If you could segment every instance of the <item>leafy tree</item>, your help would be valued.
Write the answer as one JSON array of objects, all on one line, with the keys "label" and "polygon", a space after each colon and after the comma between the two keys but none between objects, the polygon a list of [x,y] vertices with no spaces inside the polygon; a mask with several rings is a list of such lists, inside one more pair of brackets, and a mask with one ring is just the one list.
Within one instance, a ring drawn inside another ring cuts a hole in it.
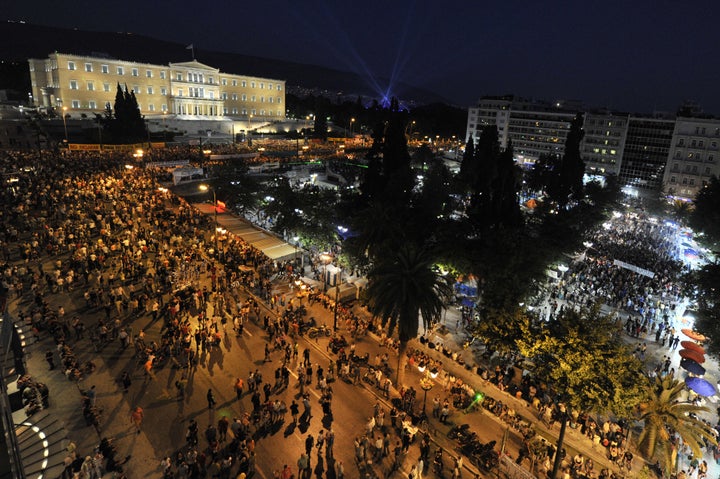
[{"label": "leafy tree", "polygon": [[701,268],[690,273],[686,276],[685,281],[687,291],[698,304],[698,315],[695,322],[696,329],[711,339],[705,346],[708,353],[718,358],[720,357],[720,263],[708,263]]},{"label": "leafy tree", "polygon": [[550,153],[545,153],[540,156],[533,166],[528,175],[528,187],[534,191],[547,193],[553,199],[559,197],[560,179],[559,170],[560,172],[560,159],[557,155]]},{"label": "leafy tree", "polygon": [[609,315],[601,316],[599,304],[590,309],[577,312],[569,308],[550,322],[540,322],[535,329],[523,326],[523,337],[517,342],[520,353],[534,362],[537,375],[548,383],[565,402],[577,410],[598,413],[611,412],[620,416],[628,416],[642,399],[646,379],[640,361],[632,355],[622,340],[622,325]]},{"label": "leafy tree", "polygon": [[581,200],[583,192],[583,177],[585,169],[585,165],[580,154],[580,144],[584,136],[582,113],[578,113],[573,120],[566,141],[564,154],[562,160],[560,172],[560,196],[556,199],[561,206],[566,205],[570,197],[576,200]]},{"label": "leafy tree", "polygon": [[217,165],[213,168],[213,176],[215,179],[211,181],[216,192],[217,198],[236,210],[240,214],[245,216],[252,211],[256,210],[259,205],[259,195],[261,187],[255,178],[249,174],[248,165],[243,161],[231,160],[224,163]]},{"label": "leafy tree", "polygon": [[668,375],[663,378],[657,377],[653,384],[648,385],[646,389],[646,398],[640,405],[639,409],[640,415],[639,419],[643,422],[644,427],[638,438],[638,449],[648,462],[659,460],[666,474],[673,472],[674,459],[677,453],[676,442],[672,439],[675,433],[681,437],[684,444],[688,445],[696,457],[702,457],[703,453],[704,441],[717,444],[712,428],[696,417],[709,409],[687,402],[681,402],[681,396],[685,387],[684,383]]},{"label": "leafy tree", "polygon": [[459,175],[461,179],[466,179],[465,183],[469,186],[470,182],[470,179],[478,177],[478,167],[476,163],[475,147],[475,143],[472,136],[470,136],[466,144],[466,146],[461,163]]},{"label": "leafy tree", "polygon": [[497,174],[497,163],[500,152],[497,127],[493,124],[484,127],[475,149],[474,168],[467,169],[470,176],[461,179],[470,186],[470,203],[467,214],[474,228],[480,231],[488,229],[493,223],[493,187]]},{"label": "leafy tree", "polygon": [[383,327],[387,327],[391,335],[397,328],[399,341],[398,361],[396,383],[398,387],[404,385],[404,371],[406,356],[407,343],[417,336],[420,317],[426,329],[439,319],[442,313],[444,302],[451,295],[451,289],[444,279],[433,270],[433,256],[429,251],[406,244],[397,250],[395,254],[382,258],[374,264],[368,275],[369,282],[367,290],[370,311],[382,321]]},{"label": "leafy tree", "polygon": [[518,193],[519,187],[517,169],[514,163],[512,142],[510,140],[506,149],[499,154],[497,164],[497,174],[493,189],[493,200],[492,204],[493,208],[492,221],[495,226],[516,227],[520,225],[522,220],[519,204]]},{"label": "leafy tree", "polygon": [[314,122],[314,126],[313,130],[315,138],[322,139],[323,141],[327,140],[328,133],[327,132],[328,126],[327,119],[324,113],[318,112],[315,116]]},{"label": "leafy tree", "polygon": [[706,234],[715,247],[720,243],[720,181],[717,176],[713,175],[706,186],[700,190],[695,199],[694,204],[694,211],[690,217],[690,223],[691,227]]}]

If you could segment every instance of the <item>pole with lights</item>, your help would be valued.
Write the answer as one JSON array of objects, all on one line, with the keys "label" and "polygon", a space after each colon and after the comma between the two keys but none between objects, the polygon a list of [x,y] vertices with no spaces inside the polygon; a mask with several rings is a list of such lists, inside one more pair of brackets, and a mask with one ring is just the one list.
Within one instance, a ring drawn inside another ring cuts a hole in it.
[{"label": "pole with lights", "polygon": [[217,210],[217,203],[216,192],[215,188],[212,188],[204,184],[199,185],[199,189],[204,192],[212,189],[213,197],[214,221],[215,228],[215,232],[214,236],[215,240],[215,247],[216,255],[219,255],[219,229]]},{"label": "pole with lights", "polygon": [[424,416],[426,414],[426,407],[427,393],[433,388],[434,384],[434,380],[438,375],[438,371],[434,368],[429,370],[425,363],[421,363],[418,367],[419,371],[424,374],[420,381],[420,387],[424,392],[423,407],[422,411]]}]

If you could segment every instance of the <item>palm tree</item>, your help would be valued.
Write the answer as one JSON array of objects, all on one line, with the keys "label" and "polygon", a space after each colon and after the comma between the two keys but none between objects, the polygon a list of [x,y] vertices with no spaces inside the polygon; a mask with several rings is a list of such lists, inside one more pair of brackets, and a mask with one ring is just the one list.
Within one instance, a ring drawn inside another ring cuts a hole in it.
[{"label": "palm tree", "polygon": [[649,461],[658,459],[667,473],[671,472],[674,467],[674,457],[677,451],[672,437],[675,433],[689,446],[696,457],[702,457],[702,449],[705,440],[716,444],[711,427],[695,417],[699,413],[707,411],[709,409],[694,404],[680,401],[680,396],[685,386],[684,382],[677,380],[670,376],[663,378],[656,378],[654,383],[648,388],[648,399],[640,405],[640,419],[644,424],[644,428],[638,438],[638,450]]},{"label": "palm tree", "polygon": [[404,369],[406,358],[407,343],[418,335],[420,315],[426,328],[435,322],[441,315],[445,300],[451,294],[451,288],[437,272],[433,270],[433,256],[426,250],[417,248],[410,245],[404,245],[394,254],[383,259],[379,259],[368,274],[369,283],[367,291],[370,310],[374,316],[381,318],[383,327],[387,327],[390,335],[398,328],[399,345],[396,384],[399,388],[404,382]]}]

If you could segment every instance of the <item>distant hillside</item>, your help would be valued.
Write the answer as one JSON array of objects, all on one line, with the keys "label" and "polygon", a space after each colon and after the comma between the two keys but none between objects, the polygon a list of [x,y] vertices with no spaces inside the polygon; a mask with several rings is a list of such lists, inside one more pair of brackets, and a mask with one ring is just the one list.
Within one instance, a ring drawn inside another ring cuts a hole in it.
[{"label": "distant hillside", "polygon": [[[129,33],[93,32],[5,21],[0,24],[0,60],[7,62],[24,61],[29,58],[43,58],[53,51],[91,56],[101,54],[124,60],[160,64],[190,60],[190,54],[185,45]],[[363,78],[356,74],[328,68],[242,54],[200,50],[195,50],[197,60],[229,73],[253,75],[286,80],[288,88],[297,87],[307,90],[326,90],[332,94],[359,95],[373,98],[378,94],[369,88]],[[403,100],[421,104],[446,101],[436,94],[405,84],[396,86],[396,94]]]}]

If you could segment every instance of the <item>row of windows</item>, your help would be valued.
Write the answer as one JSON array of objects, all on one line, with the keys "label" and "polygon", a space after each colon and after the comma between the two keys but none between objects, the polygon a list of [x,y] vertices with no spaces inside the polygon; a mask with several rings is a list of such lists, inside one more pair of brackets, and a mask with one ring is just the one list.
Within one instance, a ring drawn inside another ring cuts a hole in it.
[{"label": "row of windows", "polygon": [[[255,109],[248,110],[244,108],[240,110],[236,107],[230,109],[226,107],[222,109],[225,116],[230,114],[235,115],[241,114],[247,116],[249,111],[249,114],[254,116],[257,115],[257,110]],[[260,112],[260,116],[275,116],[275,114],[278,116],[282,116],[282,111],[278,110],[275,112],[271,110],[266,111],[263,108]]]},{"label": "row of windows", "polygon": [[[202,73],[189,72],[186,76],[178,72],[176,75],[176,81],[183,81],[186,77],[188,82],[204,83],[204,78]],[[261,89],[273,90],[282,91],[282,85],[270,83],[258,82],[257,86]],[[93,63],[84,63],[85,72],[93,72],[94,68]],[[109,74],[110,70],[110,66],[103,63],[100,67],[102,73]],[[122,66],[117,66],[115,70],[117,75],[125,75],[125,68]],[[74,71],[77,70],[75,61],[68,61],[68,70]],[[131,76],[137,77],[140,76],[140,70],[137,68],[131,68]],[[145,76],[148,78],[153,78],[153,70],[145,69]],[[163,70],[159,72],[160,79],[166,79],[166,71]],[[209,84],[214,84],[214,77],[208,75],[207,79]],[[240,80],[241,87],[247,87],[248,82],[245,80]],[[228,83],[226,78],[221,78],[221,84],[225,86]],[[238,86],[238,80],[232,79],[231,86]],[[251,80],[250,84],[251,88],[256,88],[256,82]]]},{"label": "row of windows", "polygon": [[[684,185],[695,186],[695,180],[693,179],[683,178],[682,180],[682,184]],[[674,175],[670,179],[670,183],[673,184],[677,184],[677,179]],[[702,184],[704,187],[707,183],[708,182],[704,181],[703,180]]]},{"label": "row of windows", "polygon": [[[69,87],[72,90],[79,90],[79,82],[76,80],[71,80]],[[92,81],[87,81],[86,84],[87,91],[95,91],[95,83]],[[111,92],[111,83],[102,83],[102,90],[105,92]],[[150,95],[155,94],[154,87],[152,86],[147,86],[145,92]],[[131,89],[136,95],[143,93],[138,85],[136,85]],[[164,87],[160,87],[160,95],[166,95],[168,90]]]},{"label": "row of windows", "polygon": [[[692,148],[704,148],[705,146],[704,140],[698,140],[692,139],[694,140],[690,140],[688,146]],[[686,146],[684,138],[680,138],[676,146],[681,147]],[[717,149],[718,145],[718,141],[712,141],[709,143],[711,148]]]},{"label": "row of windows", "polygon": [[[84,108],[83,107],[80,100],[71,100],[71,108],[76,109]],[[93,100],[89,100],[87,103],[86,109],[95,110],[97,109],[97,102]],[[155,104],[148,104],[148,111],[155,111]],[[161,111],[167,111],[167,104],[161,104]],[[104,109],[111,108],[110,102],[105,102]],[[138,103],[138,107],[142,110],[140,103]]]},{"label": "row of windows", "polygon": [[[104,74],[110,74],[110,66],[106,64],[100,64],[100,72]],[[115,66],[115,73],[118,75],[125,75],[125,66]],[[87,72],[94,72],[94,67],[92,63],[84,63],[84,70]],[[140,76],[140,70],[137,68],[130,68],[131,76],[138,77]],[[75,62],[69,60],[68,65],[68,70],[74,71],[77,70]],[[144,73],[147,78],[153,78],[154,75],[153,70],[146,69]],[[166,79],[166,73],[164,70],[159,72],[160,79]]]}]

